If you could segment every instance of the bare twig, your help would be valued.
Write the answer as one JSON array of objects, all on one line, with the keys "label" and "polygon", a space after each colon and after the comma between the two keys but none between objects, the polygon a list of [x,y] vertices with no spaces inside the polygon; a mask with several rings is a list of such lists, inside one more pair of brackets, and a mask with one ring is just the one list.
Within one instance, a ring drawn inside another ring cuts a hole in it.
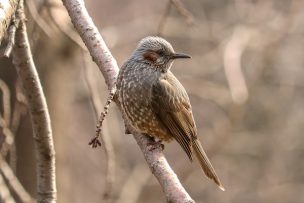
[{"label": "bare twig", "polygon": [[23,4],[21,0],[20,4],[22,8],[17,14],[21,16],[21,21],[16,33],[16,41],[13,53],[13,62],[15,66],[22,83],[29,106],[33,126],[37,166],[37,182],[38,202],[52,203],[56,202],[56,192],[55,169],[55,153],[48,109],[45,98],[32,56],[26,31],[26,26],[24,22]]},{"label": "bare twig", "polygon": [[15,36],[16,30],[19,25],[20,19],[16,18],[15,15],[12,18],[10,28],[9,26],[8,35],[8,42],[6,46],[6,48],[3,54],[3,56],[8,58],[10,55],[12,50],[15,43]]},{"label": "bare twig", "polygon": [[[89,50],[93,59],[97,64],[101,71],[110,90],[114,87],[118,72],[118,67],[116,62],[98,31],[87,11],[84,5],[84,2],[80,0],[62,0],[67,10],[76,29]],[[148,146],[151,141],[148,137],[143,135],[134,133],[134,137],[139,145],[152,172],[158,180],[164,191],[169,202],[194,202],[182,186],[177,177],[167,162],[160,147],[150,151]]]},{"label": "bare twig", "polygon": [[102,125],[104,120],[108,112],[109,108],[110,105],[113,100],[113,98],[115,94],[116,89],[114,86],[110,91],[110,92],[103,110],[100,114],[100,115],[96,128],[96,134],[94,138],[89,142],[89,145],[92,145],[93,148],[96,148],[97,146],[101,146],[101,144],[99,140],[100,135],[101,137]]},{"label": "bare twig", "polygon": [[2,41],[2,40],[5,35],[5,34],[7,31],[7,29],[10,24],[11,19],[15,12],[17,8],[18,2],[18,0],[1,0],[0,3],[0,45]]},{"label": "bare twig", "polygon": [[[108,126],[104,126],[102,140],[104,147],[106,158],[107,168],[106,172],[105,187],[104,195],[103,196],[104,200],[111,200],[113,196],[113,185],[115,177],[115,155],[109,134],[110,133],[106,131]],[[88,54],[83,51],[82,50],[84,60],[85,82],[87,85],[89,89],[90,93],[90,99],[96,119],[97,122],[99,112],[102,110],[101,101],[98,88],[95,84],[95,79],[90,67]]]},{"label": "bare twig", "polygon": [[8,182],[9,186],[18,197],[22,203],[27,203],[34,202],[30,195],[27,192],[23,187],[16,176],[15,175],[9,165],[1,158],[0,159],[0,170],[7,182]]}]

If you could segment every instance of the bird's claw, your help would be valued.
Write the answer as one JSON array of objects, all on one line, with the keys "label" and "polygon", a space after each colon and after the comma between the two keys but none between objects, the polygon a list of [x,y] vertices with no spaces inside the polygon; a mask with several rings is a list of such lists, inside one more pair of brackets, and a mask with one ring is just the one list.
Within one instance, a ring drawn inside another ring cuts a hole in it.
[{"label": "bird's claw", "polygon": [[161,140],[159,140],[157,141],[149,142],[148,145],[148,150],[151,151],[156,150],[154,149],[161,148],[163,152],[164,148],[164,143],[163,145]]}]

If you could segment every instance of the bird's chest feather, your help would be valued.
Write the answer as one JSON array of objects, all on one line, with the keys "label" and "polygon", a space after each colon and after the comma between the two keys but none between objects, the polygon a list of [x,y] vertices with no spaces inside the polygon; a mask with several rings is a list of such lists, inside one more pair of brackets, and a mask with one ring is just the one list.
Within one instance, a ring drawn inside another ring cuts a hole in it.
[{"label": "bird's chest feather", "polygon": [[[142,132],[151,134],[151,132],[160,131],[159,126],[159,122],[151,106],[152,104],[152,89],[154,84],[158,81],[161,74],[150,68],[140,67],[133,66],[131,70],[127,68],[121,72],[118,81],[118,94],[119,100],[125,116],[128,120],[131,125]],[[157,132],[158,134],[161,132]]]}]

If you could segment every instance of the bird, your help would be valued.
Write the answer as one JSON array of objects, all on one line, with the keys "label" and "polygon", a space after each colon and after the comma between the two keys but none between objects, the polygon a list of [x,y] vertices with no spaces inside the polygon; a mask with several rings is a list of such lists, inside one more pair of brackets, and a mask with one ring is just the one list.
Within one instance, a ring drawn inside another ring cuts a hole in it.
[{"label": "bird", "polygon": [[192,58],[189,55],[175,52],[171,44],[163,38],[156,36],[149,36],[140,40],[137,47],[131,56],[120,68],[116,83],[116,93],[115,97],[121,109],[126,124],[131,130],[126,129],[126,132],[132,132],[132,130],[136,132],[146,134],[162,142],[169,142],[173,140],[177,141],[186,153],[192,163],[194,155],[206,176],[215,182],[221,190],[225,190],[205,152],[199,140],[197,128],[195,123],[189,98],[187,92],[183,86],[170,70],[174,60]]}]

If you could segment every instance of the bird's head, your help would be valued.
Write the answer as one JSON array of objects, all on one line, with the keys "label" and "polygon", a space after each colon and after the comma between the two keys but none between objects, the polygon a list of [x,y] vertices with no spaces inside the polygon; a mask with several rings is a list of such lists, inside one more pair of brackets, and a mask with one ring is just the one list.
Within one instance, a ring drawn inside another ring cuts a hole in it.
[{"label": "bird's head", "polygon": [[169,69],[174,59],[183,58],[191,58],[190,56],[182,53],[176,53],[170,43],[164,39],[159,37],[146,37],[140,41],[137,48],[134,53],[133,52],[132,58],[138,62],[143,63],[149,64],[153,67],[160,69],[160,71],[165,72]]}]

